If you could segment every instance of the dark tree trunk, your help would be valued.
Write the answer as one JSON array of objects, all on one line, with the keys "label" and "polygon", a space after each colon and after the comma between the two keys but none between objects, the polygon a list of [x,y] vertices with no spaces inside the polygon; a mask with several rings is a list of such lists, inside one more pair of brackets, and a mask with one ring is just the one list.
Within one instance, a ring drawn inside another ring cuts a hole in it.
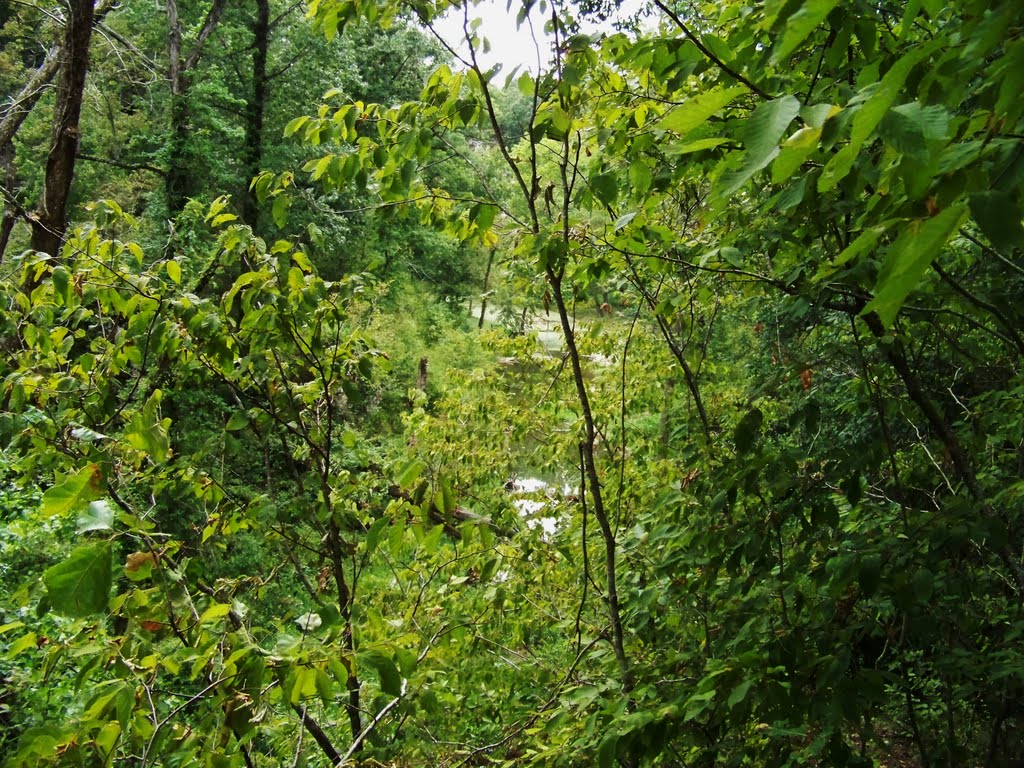
[{"label": "dark tree trunk", "polygon": [[[42,63],[0,117],[0,152],[3,152],[13,139],[21,126],[60,69],[62,59],[63,41],[48,50]],[[115,0],[101,0],[94,10],[93,25],[99,24],[102,19],[112,8]]]},{"label": "dark tree trunk", "polygon": [[[245,144],[245,174],[247,183],[257,176],[261,169],[263,128],[265,105],[267,93],[267,60],[269,43],[270,21],[269,0],[255,0],[257,13],[253,23],[253,89],[251,98],[247,105],[247,114]],[[242,219],[255,229],[258,219],[258,202],[254,193],[250,188],[243,199]]]},{"label": "dark tree trunk", "polygon": [[173,219],[183,210],[186,201],[192,192],[191,177],[194,170],[190,165],[191,149],[189,140],[190,126],[190,112],[188,102],[189,79],[191,72],[199,62],[204,44],[219,22],[227,0],[214,0],[208,13],[191,52],[184,59],[182,49],[182,26],[178,11],[177,0],[166,0],[168,19],[168,76],[171,94],[171,111],[170,116],[171,136],[168,157],[168,167],[165,179],[165,193],[169,217]]},{"label": "dark tree trunk", "polygon": [[57,83],[50,151],[47,161],[43,192],[32,226],[31,248],[54,256],[58,254],[65,233],[67,203],[73,177],[79,138],[79,124],[94,18],[94,0],[69,0],[59,79]]},{"label": "dark tree trunk", "polygon": [[14,195],[17,185],[17,177],[14,162],[13,145],[0,146],[0,174],[4,179],[5,190],[4,199],[4,213],[0,225],[0,264],[2,264],[11,233],[20,214],[20,210]]}]

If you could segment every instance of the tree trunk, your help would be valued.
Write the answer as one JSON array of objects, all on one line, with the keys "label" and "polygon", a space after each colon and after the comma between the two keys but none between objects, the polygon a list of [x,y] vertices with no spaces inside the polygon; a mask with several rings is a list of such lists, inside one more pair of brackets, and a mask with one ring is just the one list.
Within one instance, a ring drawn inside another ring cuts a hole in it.
[{"label": "tree trunk", "polygon": [[17,176],[15,167],[13,145],[0,146],[0,173],[3,177],[6,191],[4,198],[4,213],[0,225],[0,264],[2,264],[11,233],[18,218],[20,209],[14,197],[14,193],[17,185]]},{"label": "tree trunk", "polygon": [[189,140],[190,126],[190,112],[188,104],[189,76],[201,57],[203,46],[219,22],[226,0],[214,0],[191,52],[183,60],[182,47],[182,26],[178,11],[177,0],[166,0],[168,19],[168,75],[171,101],[170,114],[171,137],[168,158],[168,168],[165,180],[165,194],[169,217],[173,219],[181,212],[191,192],[191,149]]},{"label": "tree trunk", "polygon": [[[0,153],[8,146],[23,123],[60,69],[62,59],[63,43],[59,43],[50,48],[46,53],[43,62],[7,108],[0,120]],[[113,8],[115,0],[101,0],[94,10],[93,25],[98,24],[107,13]]]},{"label": "tree trunk", "polygon": [[[263,128],[265,105],[267,94],[267,62],[269,42],[270,20],[269,0],[255,0],[257,11],[253,26],[253,86],[252,95],[247,105],[245,147],[245,179],[247,183],[257,176],[261,169]],[[243,199],[242,218],[250,226],[255,228],[258,220],[258,202],[253,190],[249,189]]]},{"label": "tree trunk", "polygon": [[43,192],[32,226],[31,248],[54,256],[58,255],[65,233],[67,203],[73,177],[79,138],[79,124],[94,17],[94,0],[68,0],[68,14],[56,92],[51,146],[47,162]]},{"label": "tree trunk", "polygon": [[480,314],[478,325],[478,330],[484,327],[486,312],[488,301],[489,279],[495,254],[495,250],[492,248],[489,253],[488,261],[483,282],[483,293],[481,305]]}]

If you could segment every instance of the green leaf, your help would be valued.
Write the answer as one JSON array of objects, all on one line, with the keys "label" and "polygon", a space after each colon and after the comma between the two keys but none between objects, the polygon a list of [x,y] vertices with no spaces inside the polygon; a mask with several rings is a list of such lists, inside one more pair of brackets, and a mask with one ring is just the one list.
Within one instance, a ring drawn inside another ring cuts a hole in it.
[{"label": "green leaf", "polygon": [[806,0],[798,11],[787,19],[784,33],[771,58],[772,64],[777,64],[789,56],[828,15],[838,3],[838,0]]},{"label": "green leaf", "polygon": [[741,419],[734,432],[734,440],[737,453],[741,454],[749,452],[753,447],[759,434],[763,421],[763,413],[757,408],[751,410]]},{"label": "green leaf", "polygon": [[678,145],[668,147],[667,151],[676,156],[680,156],[706,150],[728,143],[729,140],[723,137],[711,137],[702,139],[695,140]]},{"label": "green leaf", "polygon": [[231,608],[230,604],[222,603],[217,603],[206,609],[200,617],[200,623],[205,623],[213,621],[226,616],[230,613]]},{"label": "green leaf", "polygon": [[822,192],[832,189],[848,174],[861,148],[881,121],[901,90],[908,75],[942,40],[916,47],[895,63],[884,76],[880,83],[869,86],[860,95],[871,94],[857,111],[853,118],[850,143],[836,154],[827,164],[819,178],[818,189]]},{"label": "green leaf", "polygon": [[597,763],[600,768],[611,768],[615,765],[618,735],[613,733],[607,733],[599,745],[597,756]]},{"label": "green leaf", "polygon": [[316,669],[306,666],[298,666],[295,671],[295,680],[290,693],[290,704],[297,705],[300,701],[311,698],[317,694],[316,681]]},{"label": "green leaf", "polygon": [[83,533],[100,530],[109,530],[113,527],[114,511],[108,502],[104,500],[92,501],[86,510],[80,514],[78,518],[77,533]]},{"label": "green leaf", "polygon": [[610,206],[616,202],[618,194],[618,182],[616,174],[611,172],[594,174],[590,177],[589,182],[590,187],[595,197],[604,204]]},{"label": "green leaf", "polygon": [[745,679],[732,691],[727,700],[727,705],[730,709],[745,699],[751,686],[751,682],[749,679]]},{"label": "green leaf", "polygon": [[37,635],[33,632],[29,632],[11,643],[5,655],[6,659],[12,659],[29,648],[35,647],[37,643]]},{"label": "green leaf", "polygon": [[701,94],[670,110],[660,121],[660,127],[683,136],[704,123],[712,116],[742,94],[746,93],[746,88],[739,86],[726,89],[717,89]]},{"label": "green leaf", "polygon": [[923,568],[915,572],[912,583],[914,594],[917,600],[921,603],[927,602],[931,597],[934,591],[934,576],[930,570]]},{"label": "green leaf", "polygon": [[272,217],[275,224],[279,229],[283,229],[287,221],[288,209],[290,205],[290,199],[287,195],[281,194],[275,197],[272,209]]},{"label": "green leaf", "polygon": [[858,574],[858,581],[861,591],[865,597],[871,597],[876,593],[880,584],[881,576],[881,561],[879,557],[873,555],[864,558],[860,563]]},{"label": "green leaf", "polygon": [[[180,265],[175,260],[169,260],[165,262],[165,268],[169,278],[177,285],[181,285],[181,280],[182,274]],[[214,226],[218,225],[217,224],[215,219]]]},{"label": "green leaf", "polygon": [[243,411],[235,411],[230,417],[225,427],[225,431],[238,431],[247,427],[250,422],[250,419],[247,413]]},{"label": "green leaf", "polygon": [[783,143],[772,167],[772,183],[780,184],[786,181],[817,148],[822,129],[806,127],[798,131]]},{"label": "green leaf", "polygon": [[888,222],[882,225],[865,230],[844,249],[834,261],[822,264],[813,280],[819,281],[828,277],[836,272],[842,266],[858,258],[862,255],[873,250],[878,241],[887,228]]},{"label": "green leaf", "polygon": [[414,485],[427,465],[419,459],[413,459],[404,465],[399,471],[396,477],[396,483],[403,489],[409,489]]},{"label": "green leaf", "polygon": [[641,196],[646,194],[650,188],[653,176],[651,170],[646,163],[638,159],[631,162],[628,173],[630,182],[633,188],[634,193]]},{"label": "green leaf", "polygon": [[366,551],[367,555],[372,554],[376,548],[382,532],[392,520],[388,517],[382,517],[374,522],[367,533],[366,540]]},{"label": "green leaf", "polygon": [[360,665],[368,666],[376,671],[380,680],[381,692],[396,697],[401,695],[401,688],[402,678],[393,660],[381,650],[370,650],[359,653],[358,658]]},{"label": "green leaf", "polygon": [[58,613],[73,617],[83,617],[106,611],[112,582],[112,549],[109,541],[76,548],[66,560],[44,571],[43,578],[50,604]]},{"label": "green leaf", "polygon": [[756,109],[744,126],[744,133],[746,149],[738,163],[733,156],[728,158],[724,167],[724,171],[719,177],[715,186],[714,198],[720,203],[737,191],[753,174],[767,166],[779,153],[778,143],[791,122],[799,114],[800,102],[793,96],[786,96],[763,104]]},{"label": "green leaf", "polygon": [[889,249],[875,288],[874,297],[862,311],[862,315],[875,311],[885,327],[891,326],[907,296],[915,289],[930,263],[940,256],[942,249],[949,237],[959,226],[966,214],[966,205],[960,204],[946,209],[930,219],[913,221],[905,227],[902,234]]},{"label": "green leaf", "polygon": [[158,463],[163,462],[170,454],[170,442],[168,434],[170,419],[159,419],[159,404],[163,394],[157,389],[150,397],[142,409],[133,416],[125,433],[128,442],[137,450],[148,453],[153,462]]},{"label": "green leaf", "polygon": [[42,514],[47,517],[58,516],[64,516],[83,507],[89,502],[96,499],[100,496],[100,490],[102,474],[96,465],[89,465],[73,475],[69,475],[56,485],[48,489],[43,495]]},{"label": "green leaf", "polygon": [[986,191],[970,195],[969,202],[971,213],[981,230],[996,249],[1008,254],[1019,248],[1024,248],[1024,228],[1021,221],[1021,212],[1012,195],[1004,191]]},{"label": "green leaf", "polygon": [[801,107],[800,102],[795,96],[787,95],[760,105],[747,120],[743,129],[743,134],[747,156],[752,156],[759,161],[773,153],[789,125],[799,113]]},{"label": "green leaf", "polygon": [[290,137],[299,131],[305,123],[312,119],[308,116],[300,116],[290,121],[286,126],[284,130],[284,137]]}]

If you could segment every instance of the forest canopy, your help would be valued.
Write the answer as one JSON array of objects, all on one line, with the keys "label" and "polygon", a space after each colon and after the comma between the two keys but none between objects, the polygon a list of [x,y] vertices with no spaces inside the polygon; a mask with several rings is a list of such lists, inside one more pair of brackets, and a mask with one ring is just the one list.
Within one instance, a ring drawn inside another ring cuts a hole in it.
[{"label": "forest canopy", "polygon": [[509,2],[535,64],[492,63],[484,7],[445,0],[16,0],[0,8],[0,766],[42,766],[702,766],[982,767],[1024,766],[1024,12],[1016,0],[689,2]]}]

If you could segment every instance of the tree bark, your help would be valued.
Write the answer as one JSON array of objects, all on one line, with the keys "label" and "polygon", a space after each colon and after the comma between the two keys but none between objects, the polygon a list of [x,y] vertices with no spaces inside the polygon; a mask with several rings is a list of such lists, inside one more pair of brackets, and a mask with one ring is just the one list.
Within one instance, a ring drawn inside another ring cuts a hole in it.
[{"label": "tree bark", "polygon": [[47,161],[43,192],[35,217],[31,221],[32,226],[31,249],[57,256],[63,240],[66,227],[66,209],[73,177],[79,140],[79,122],[88,65],[89,50],[94,20],[94,0],[69,0],[65,34],[60,61],[60,74],[57,85],[51,145]]},{"label": "tree bark", "polygon": [[[0,153],[10,144],[25,120],[60,69],[62,59],[63,43],[58,43],[47,51],[43,62],[15,98],[0,120]],[[93,24],[98,24],[102,19],[114,6],[116,0],[103,0],[95,8]]]},{"label": "tree bark", "polygon": [[0,146],[0,173],[3,177],[6,190],[4,197],[4,213],[0,225],[0,264],[2,264],[8,243],[15,224],[20,214],[20,209],[14,197],[14,191],[17,185],[17,176],[14,161],[13,145]]},{"label": "tree bark", "polygon": [[[246,181],[249,182],[258,175],[261,169],[264,115],[267,92],[267,61],[269,44],[270,22],[269,0],[255,0],[257,13],[252,27],[254,39],[253,56],[253,91],[246,110],[245,171]],[[248,189],[243,199],[242,218],[251,227],[255,228],[258,220],[258,203],[253,189]]]},{"label": "tree bark", "polygon": [[170,116],[171,136],[168,157],[168,168],[165,180],[165,194],[169,216],[173,218],[182,211],[192,189],[190,177],[192,172],[189,136],[190,122],[190,112],[188,103],[189,75],[201,58],[203,46],[218,24],[227,0],[214,0],[208,13],[191,52],[183,60],[182,45],[182,26],[178,11],[177,0],[166,0],[168,19],[168,75],[171,99]]}]

